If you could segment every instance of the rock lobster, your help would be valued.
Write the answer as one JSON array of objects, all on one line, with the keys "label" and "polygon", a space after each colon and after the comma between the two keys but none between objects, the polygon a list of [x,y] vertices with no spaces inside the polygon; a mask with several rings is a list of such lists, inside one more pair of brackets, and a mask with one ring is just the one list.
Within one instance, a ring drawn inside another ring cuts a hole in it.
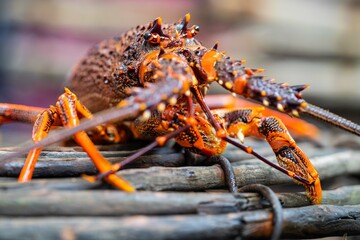
[{"label": "rock lobster", "polygon": [[[255,100],[267,107],[273,107],[292,116],[298,117],[300,112],[305,112],[360,136],[360,128],[357,124],[308,103],[302,98],[301,93],[308,85],[289,86],[277,83],[260,75],[262,69],[246,68],[242,60],[233,60],[218,50],[217,43],[209,50],[195,38],[201,28],[195,25],[189,28],[190,13],[178,22],[171,24],[163,24],[161,18],[156,19],[148,25],[138,26],[120,36],[102,41],[93,47],[75,68],[67,83],[67,87],[54,106],[44,110],[38,108],[11,104],[0,104],[0,122],[13,121],[22,121],[35,122],[32,139],[35,143],[14,154],[9,154],[6,159],[30,150],[19,178],[20,183],[31,179],[35,164],[42,147],[73,135],[78,144],[82,146],[94,163],[100,173],[97,177],[86,177],[90,180],[102,179],[119,188],[129,192],[134,191],[132,185],[114,174],[125,165],[156,146],[161,146],[172,137],[181,146],[191,152],[207,156],[217,156],[223,153],[227,144],[232,144],[288,175],[297,182],[305,186],[307,194],[312,203],[317,204],[321,202],[321,188],[319,176],[309,159],[292,138],[279,117],[263,115],[264,107],[234,108],[226,108],[227,103],[220,103],[222,110],[211,110],[204,97],[210,84],[216,82],[232,94]],[[117,143],[132,138],[149,140],[153,142],[121,163],[111,164],[100,154],[85,131],[90,129],[93,138]],[[276,156],[279,165],[272,163],[247,146],[242,143],[246,135],[266,139]],[[63,126],[67,129],[60,130],[57,135],[46,137],[52,126]]]}]

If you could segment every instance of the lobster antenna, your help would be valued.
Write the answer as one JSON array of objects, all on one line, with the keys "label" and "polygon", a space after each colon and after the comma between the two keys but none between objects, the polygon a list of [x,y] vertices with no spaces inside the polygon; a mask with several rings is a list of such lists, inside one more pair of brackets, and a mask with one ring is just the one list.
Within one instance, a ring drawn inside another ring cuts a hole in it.
[{"label": "lobster antenna", "polygon": [[342,129],[354,134],[360,136],[360,125],[357,124],[351,121],[331,112],[314,105],[307,103],[306,107],[301,108],[301,111],[309,115],[331,124]]}]

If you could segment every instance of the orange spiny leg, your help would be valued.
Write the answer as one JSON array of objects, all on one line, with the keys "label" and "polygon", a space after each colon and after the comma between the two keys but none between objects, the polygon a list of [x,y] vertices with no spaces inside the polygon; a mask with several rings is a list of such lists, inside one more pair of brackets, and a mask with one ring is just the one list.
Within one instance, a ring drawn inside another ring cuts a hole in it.
[{"label": "orange spiny leg", "polygon": [[179,134],[175,139],[177,143],[186,149],[194,153],[201,154],[207,156],[219,155],[223,153],[226,147],[226,142],[220,138],[219,138],[214,134],[213,129],[210,123],[202,115],[198,114],[192,119],[184,116],[180,114],[177,114],[177,118],[182,121],[192,120],[194,122],[191,128]]},{"label": "orange spiny leg", "polygon": [[[81,105],[75,94],[74,94],[67,89],[65,89],[66,92],[60,96],[58,101],[56,105],[57,110],[62,122],[65,127],[70,128],[79,125],[80,122],[77,113],[84,111],[85,107]],[[80,131],[74,135],[76,141],[87,153],[93,162],[97,169],[101,172],[105,172],[112,169],[112,165],[106,160],[96,148],[88,136],[84,131]],[[112,174],[104,178],[107,182],[125,191],[131,192],[136,191],[129,183],[113,174]]]},{"label": "orange spiny leg", "polygon": [[19,122],[34,123],[36,120],[38,115],[44,111],[45,110],[44,108],[34,107],[22,105],[14,104],[0,103],[0,124],[14,121]]},{"label": "orange spiny leg", "polygon": [[[319,131],[316,126],[298,118],[291,117],[287,114],[278,112],[279,111],[272,110],[268,108],[264,108],[262,112],[262,116],[274,116],[279,117],[293,136],[301,136],[310,138],[314,139],[319,136]],[[261,105],[251,102],[247,100],[232,96],[232,95],[227,94],[225,95],[209,95],[205,96],[205,101],[210,108],[211,109],[223,109],[221,108],[230,109],[234,109],[255,107],[257,108],[261,107]]]},{"label": "orange spiny leg", "polygon": [[[77,113],[79,112],[84,115],[84,107],[80,104],[75,95],[66,89],[65,93],[60,96],[55,108],[53,105],[48,109],[42,112],[38,117],[35,123],[33,131],[33,139],[35,143],[46,137],[52,125],[60,120],[65,127],[73,127],[78,125],[79,121]],[[85,132],[82,131],[75,134],[75,139],[84,149],[92,160],[99,171],[104,172],[110,170],[112,165],[99,153],[95,146]],[[25,182],[30,181],[33,173],[34,167],[42,148],[32,149],[29,153],[24,166],[19,177],[19,182]],[[113,185],[126,191],[134,191],[134,188],[128,183],[122,179],[113,174],[106,177],[106,181]]]},{"label": "orange spiny leg", "polygon": [[279,163],[279,165],[283,167],[308,180],[310,184],[304,184],[307,193],[312,203],[317,204],[321,203],[322,193],[320,181],[318,174],[311,162],[305,154],[296,144],[296,143],[289,134],[286,128],[279,118],[273,117],[266,117],[258,120],[259,124],[259,132],[263,135],[270,145],[275,153]]},{"label": "orange spiny leg", "polygon": [[[54,106],[50,106],[50,108],[43,111],[38,117],[35,122],[33,129],[32,138],[35,143],[46,137],[50,129],[50,128],[58,117],[56,108]],[[35,166],[37,160],[42,149],[43,148],[37,148],[30,151],[25,161],[24,167],[22,169],[18,179],[19,182],[27,182],[31,180]]]},{"label": "orange spiny leg", "polygon": [[[111,124],[102,124],[97,126],[92,130],[87,133],[92,136],[91,137],[92,141],[99,141],[99,142],[103,141],[109,143],[117,143],[124,140],[128,139],[127,133],[126,129],[118,128]],[[76,101],[75,104],[76,109],[79,116],[89,119],[93,118],[92,114],[80,101]],[[73,94],[69,89],[65,88],[66,93],[71,94]],[[121,132],[117,131],[121,129]]]},{"label": "orange spiny leg", "polygon": [[[194,96],[207,117],[212,126],[215,128],[217,137],[221,138],[224,140],[241,149],[245,152],[253,155],[260,160],[281,172],[287,175],[296,180],[304,185],[309,193],[318,196],[310,197],[310,198],[313,203],[321,203],[321,189],[320,182],[318,178],[316,180],[316,174],[311,177],[315,178],[313,181],[308,179],[307,176],[304,177],[275,164],[270,161],[259,154],[250,147],[245,145],[242,143],[237,141],[233,138],[228,136],[227,133],[220,124],[219,122],[214,116],[210,109],[204,101],[203,97],[201,93],[197,87],[193,87],[192,90]],[[237,131],[233,133],[230,133],[230,135],[239,135]],[[250,133],[254,133],[253,128],[248,128],[251,130]],[[235,120],[241,120],[241,118],[234,117]],[[310,166],[313,168],[310,161],[308,161]],[[240,136],[244,136],[244,133],[241,133]],[[309,168],[308,172],[311,172],[311,169]],[[253,109],[249,109],[249,111],[253,111]],[[252,135],[259,135],[259,133]],[[302,155],[306,157],[301,151]],[[230,120],[224,120],[230,122]],[[314,168],[314,173],[316,173]]]},{"label": "orange spiny leg", "polygon": [[306,182],[298,181],[305,186],[307,194],[313,204],[317,204],[321,202],[322,191],[318,174],[310,161],[305,154],[296,144],[296,143],[290,135],[281,120],[276,117],[263,117],[261,114],[261,108],[259,109],[243,109],[230,112],[224,114],[225,126],[230,136],[238,138],[242,141],[244,136],[253,136],[263,138],[269,143],[275,154],[279,163],[279,165],[287,170],[290,177],[299,176],[307,181]]},{"label": "orange spiny leg", "polygon": [[[56,124],[57,115],[55,107],[51,106],[49,109],[45,109],[41,108],[15,104],[0,103],[0,124],[16,121],[17,122],[25,122],[34,124],[32,136],[33,141],[37,142],[43,138],[47,135],[49,130],[52,125]],[[43,148],[38,148],[30,151],[25,162],[24,166],[21,171],[18,180],[20,182],[27,182],[31,180],[36,162],[37,159],[42,149]]]}]

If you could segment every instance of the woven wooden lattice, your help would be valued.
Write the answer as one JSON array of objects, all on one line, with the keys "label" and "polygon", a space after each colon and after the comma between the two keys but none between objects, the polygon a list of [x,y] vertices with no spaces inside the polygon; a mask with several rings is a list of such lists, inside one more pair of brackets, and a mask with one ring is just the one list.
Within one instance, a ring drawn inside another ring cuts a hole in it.
[{"label": "woven wooden lattice", "polygon": [[[0,164],[0,195],[0,239],[19,239],[25,235],[36,238],[87,239],[119,238],[128,239],[231,239],[237,237],[268,237],[271,232],[272,214],[266,201],[253,193],[241,193],[234,195],[226,192],[223,174],[220,166],[186,166],[187,162],[182,153],[170,147],[155,150],[140,159],[127,169],[122,170],[119,174],[132,183],[139,191],[133,194],[127,194],[100,183],[88,183],[79,176],[84,173],[94,175],[95,169],[86,155],[77,147],[48,147],[41,156],[37,165],[34,180],[28,184],[18,184],[15,179],[25,159],[16,159]],[[352,184],[333,190],[324,190],[323,205],[310,206],[301,186],[296,185],[291,179],[236,149],[229,147],[225,156],[231,160],[234,167],[239,187],[256,182],[274,187],[284,207],[284,220],[282,236],[288,238],[301,238],[350,235],[360,235],[360,186],[358,178],[360,171],[360,151],[355,148],[332,147],[320,148],[311,143],[301,142],[301,146],[311,158],[321,177],[324,188],[331,188],[335,178],[350,179]],[[104,155],[113,162],[118,161],[135,151],[134,146],[104,146],[100,147]],[[268,146],[262,142],[250,141],[251,146],[270,159],[274,158]],[[16,148],[1,148],[0,155],[16,150]]]}]

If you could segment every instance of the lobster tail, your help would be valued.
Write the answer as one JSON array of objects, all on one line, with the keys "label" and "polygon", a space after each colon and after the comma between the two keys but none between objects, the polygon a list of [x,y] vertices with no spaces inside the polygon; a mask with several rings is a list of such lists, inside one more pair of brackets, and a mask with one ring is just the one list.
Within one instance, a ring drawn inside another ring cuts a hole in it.
[{"label": "lobster tail", "polygon": [[320,119],[331,124],[347,131],[356,135],[360,136],[360,125],[357,124],[338,115],[333,113],[314,105],[310,104],[307,105],[307,106],[301,109],[301,111],[316,118]]}]

